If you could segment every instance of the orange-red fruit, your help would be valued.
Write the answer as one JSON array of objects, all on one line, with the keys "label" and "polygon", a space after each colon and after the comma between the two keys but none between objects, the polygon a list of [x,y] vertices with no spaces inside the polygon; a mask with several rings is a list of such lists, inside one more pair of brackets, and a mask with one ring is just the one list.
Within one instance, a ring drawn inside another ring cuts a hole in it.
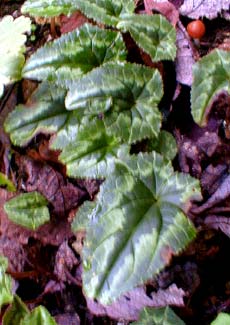
[{"label": "orange-red fruit", "polygon": [[187,25],[187,31],[190,37],[195,38],[193,39],[198,39],[202,38],[205,33],[205,27],[204,23],[200,20],[195,20],[191,22]]}]

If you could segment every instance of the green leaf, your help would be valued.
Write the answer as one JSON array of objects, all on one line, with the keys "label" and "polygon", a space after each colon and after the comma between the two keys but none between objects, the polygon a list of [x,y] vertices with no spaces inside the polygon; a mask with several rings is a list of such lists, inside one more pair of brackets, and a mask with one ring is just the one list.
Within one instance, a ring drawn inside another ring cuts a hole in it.
[{"label": "green leaf", "polygon": [[25,49],[26,36],[24,35],[26,32],[30,32],[31,26],[31,22],[28,17],[20,16],[14,20],[12,16],[4,16],[0,22],[0,78],[0,97],[3,92],[3,86],[13,82],[21,79],[21,71],[25,61],[23,53]]},{"label": "green leaf", "polygon": [[72,231],[75,232],[86,230],[89,224],[90,220],[88,219],[90,215],[94,214],[92,213],[96,206],[96,202],[94,201],[85,201],[82,205],[78,210],[71,225]]},{"label": "green leaf", "polygon": [[37,50],[28,60],[23,70],[23,76],[26,78],[38,80],[47,80],[54,82],[63,87],[68,88],[72,82],[78,79],[82,75],[88,72],[94,68],[101,65],[106,62],[113,61],[123,61],[126,57],[126,53],[125,46],[120,33],[101,29],[96,26],[86,24],[81,28],[64,35],[53,42],[48,43],[43,47]]},{"label": "green leaf", "polygon": [[66,99],[66,106],[68,110],[78,109],[84,110],[84,115],[97,115],[104,112],[104,121],[110,132],[130,143],[149,137],[156,137],[160,131],[161,121],[161,115],[157,106],[163,94],[161,76],[157,70],[134,64],[126,63],[114,64],[116,63],[110,63],[92,71],[75,83],[68,93]]},{"label": "green leaf", "polygon": [[126,13],[133,13],[135,7],[133,0],[115,0],[117,1],[109,0],[51,0],[47,1],[41,0],[27,0],[22,7],[22,13],[28,13],[34,16],[54,17],[60,15],[61,13],[68,15],[74,11],[79,10],[83,13],[88,17],[98,22],[103,23],[107,25],[116,26],[121,16]]},{"label": "green leaf", "polygon": [[118,23],[120,18],[125,14],[133,13],[135,8],[133,0],[115,0],[117,1],[111,0],[75,0],[76,8],[86,15],[88,17],[96,21],[107,25],[116,27],[117,23]]},{"label": "green leaf", "polygon": [[214,99],[217,94],[222,90],[224,90],[230,93],[230,81],[229,83],[230,75],[230,52],[216,49],[196,63],[193,68],[193,75],[194,81],[193,81],[191,97],[192,110],[192,114],[196,122],[201,125],[205,125],[206,121],[207,114]]},{"label": "green leaf", "polygon": [[25,315],[25,316],[21,321],[20,325],[57,325],[57,324],[54,319],[49,313],[45,307],[41,306],[34,308],[33,311],[29,314]]},{"label": "green leaf", "polygon": [[210,324],[212,325],[230,325],[230,315],[226,313],[222,313],[224,312],[220,313],[219,314],[215,320]]},{"label": "green leaf", "polygon": [[20,325],[21,320],[28,314],[29,314],[29,311],[27,307],[20,298],[16,295],[15,294],[12,304],[6,311],[4,314],[3,321],[3,325]]},{"label": "green leaf", "polygon": [[17,191],[16,190],[16,189],[14,185],[4,174],[0,172],[0,187],[6,187],[7,190],[13,192]]},{"label": "green leaf", "polygon": [[153,61],[170,60],[174,60],[176,55],[176,30],[168,21],[163,15],[128,15],[122,18],[122,19],[117,26],[117,28],[125,32],[129,32],[138,45],[140,47],[147,53],[150,55]]},{"label": "green leaf", "polygon": [[8,266],[8,262],[6,258],[5,257],[0,255],[0,308],[1,310],[2,305],[10,303],[13,299],[12,290],[12,280],[10,276],[9,276],[5,273]]},{"label": "green leaf", "polygon": [[10,220],[11,220],[15,223],[30,229],[35,230],[40,226],[49,221],[50,216],[49,215],[49,211],[47,207],[47,201],[40,193],[36,192],[31,192],[29,193],[25,193],[21,194],[5,203],[4,208]]},{"label": "green leaf", "polygon": [[180,252],[196,235],[195,229],[183,212],[183,206],[192,195],[200,199],[199,185],[198,181],[187,175],[174,172],[169,161],[165,161],[163,157],[154,152],[150,154],[141,154],[134,156],[123,157],[123,163],[117,163],[115,171],[106,180],[101,187],[96,207],[88,217],[91,222],[87,228],[87,233],[83,253],[83,263],[84,267],[83,278],[84,291],[89,298],[96,298],[103,304],[109,304],[123,293],[128,291],[150,279],[169,263],[171,256]]},{"label": "green leaf", "polygon": [[69,113],[65,109],[64,103],[65,91],[57,88],[53,85],[42,83],[39,88],[32,98],[30,105],[18,105],[15,110],[10,113],[6,119],[4,125],[5,131],[10,134],[10,138],[14,145],[22,146],[27,144],[34,136],[41,132],[44,133],[50,133],[55,132],[62,128],[65,124],[68,118]]},{"label": "green leaf", "polygon": [[133,325],[185,325],[185,324],[174,312],[171,308],[167,306],[168,307],[158,308],[144,308],[140,315],[139,321],[131,323]]},{"label": "green leaf", "polygon": [[[86,126],[83,130],[79,132],[74,142],[69,145],[64,149],[59,158],[62,163],[66,165],[68,176],[73,177],[103,178],[110,174],[113,170],[115,161],[121,150],[120,139],[114,136],[108,134],[104,124],[101,120],[97,120]],[[127,154],[129,150],[125,145]]]},{"label": "green leaf", "polygon": [[177,152],[177,147],[176,142],[173,136],[168,132],[163,130],[163,131],[160,132],[158,138],[149,140],[148,145],[148,151],[155,151],[161,154],[166,158],[170,160],[171,160],[176,156]]},{"label": "green leaf", "polygon": [[61,14],[69,15],[75,11],[76,11],[76,6],[75,4],[76,0],[51,0],[47,1],[41,0],[26,0],[21,8],[21,12],[24,13],[28,13],[32,16],[43,17],[53,17],[58,16]]}]

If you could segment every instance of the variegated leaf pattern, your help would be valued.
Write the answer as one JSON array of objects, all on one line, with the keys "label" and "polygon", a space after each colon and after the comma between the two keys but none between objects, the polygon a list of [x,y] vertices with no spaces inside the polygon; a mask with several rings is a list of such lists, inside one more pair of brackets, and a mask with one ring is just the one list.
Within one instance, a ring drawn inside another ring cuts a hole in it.
[{"label": "variegated leaf pattern", "polygon": [[40,226],[49,221],[50,217],[48,208],[47,206],[48,202],[40,193],[36,192],[32,192],[28,193],[23,193],[11,199],[4,204],[4,209],[7,214],[9,219],[15,223],[29,229],[36,230]]},{"label": "variegated leaf pattern", "polygon": [[207,114],[214,99],[218,92],[223,91],[230,93],[230,85],[229,81],[230,77],[230,52],[222,50],[216,49],[209,54],[205,56],[193,66],[193,75],[194,81],[193,81],[191,97],[192,113],[194,119],[198,124],[202,125],[206,124]]},{"label": "variegated leaf pattern", "polygon": [[172,255],[177,254],[194,238],[196,233],[193,226],[183,213],[183,206],[190,196],[200,198],[198,181],[187,175],[174,172],[171,164],[156,153],[140,154],[136,156],[131,156],[116,165],[116,170],[104,183],[99,194],[96,208],[94,208],[89,216],[90,223],[88,227],[83,253],[83,263],[84,267],[83,278],[83,284],[84,290],[88,297],[97,299],[104,304],[109,304],[123,293],[149,280],[168,264]]},{"label": "variegated leaf pattern", "polygon": [[44,46],[36,51],[28,60],[23,70],[23,76],[26,78],[38,80],[47,80],[50,82],[54,82],[60,86],[65,88],[69,88],[71,84],[81,76],[85,74],[94,68],[110,61],[123,61],[126,57],[126,49],[120,33],[108,30],[101,29],[96,26],[85,24],[84,26],[67,34],[62,35],[59,39],[48,43]]},{"label": "variegated leaf pattern", "polygon": [[133,0],[115,0],[117,1],[109,0],[49,0],[47,3],[42,0],[27,0],[24,4],[22,8],[22,13],[28,13],[34,16],[54,17],[63,14],[69,15],[71,13],[77,10],[79,10],[83,13],[88,17],[100,23],[103,23],[110,26],[116,26],[121,16],[128,13],[133,13],[135,7]]},{"label": "variegated leaf pattern", "polygon": [[129,147],[125,145],[121,147],[121,142],[119,138],[113,135],[108,134],[107,130],[102,120],[95,120],[94,122],[88,125],[88,127],[83,130],[78,132],[78,134],[74,141],[66,147],[65,147],[60,156],[61,162],[66,165],[68,176],[82,178],[104,178],[112,172],[114,168],[114,161],[119,158],[119,153],[125,150],[128,155]]},{"label": "variegated leaf pattern", "polygon": [[176,56],[176,30],[168,21],[164,16],[155,14],[151,16],[147,15],[130,15],[124,16],[117,26],[121,30],[126,32],[128,31],[139,46],[141,48],[147,53],[148,53],[153,61],[170,60],[174,60]]},{"label": "variegated leaf pattern", "polygon": [[157,70],[134,64],[126,63],[109,63],[101,67],[93,70],[74,84],[68,93],[65,101],[67,109],[72,110],[76,109],[83,110],[85,115],[95,115],[102,114],[106,126],[109,132],[118,136],[129,143],[135,142],[144,138],[157,136],[160,130],[161,122],[161,115],[157,107],[163,93],[161,76]]}]

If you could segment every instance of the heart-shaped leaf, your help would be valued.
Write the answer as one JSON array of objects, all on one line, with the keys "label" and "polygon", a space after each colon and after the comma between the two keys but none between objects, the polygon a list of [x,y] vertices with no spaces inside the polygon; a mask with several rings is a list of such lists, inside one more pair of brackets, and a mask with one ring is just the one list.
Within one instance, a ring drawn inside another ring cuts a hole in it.
[{"label": "heart-shaped leaf", "polygon": [[[103,178],[110,174],[114,168],[114,163],[119,154],[122,149],[119,138],[108,134],[104,124],[101,120],[96,120],[81,131],[78,134],[75,140],[65,148],[60,156],[61,162],[65,164],[67,168],[67,174],[71,177]],[[128,154],[129,148],[125,146]]]},{"label": "heart-shaped leaf", "polygon": [[47,201],[40,193],[36,192],[32,192],[30,193],[24,193],[17,196],[11,199],[5,203],[4,208],[10,220],[11,220],[15,223],[30,229],[35,230],[40,226],[47,222],[50,218],[49,211],[47,207]]},{"label": "heart-shaped leaf", "polygon": [[209,54],[205,56],[193,66],[193,73],[194,81],[192,87],[191,100],[192,108],[192,112],[194,119],[198,124],[203,125],[206,123],[207,114],[212,103],[216,95],[222,90],[224,90],[230,93],[230,85],[229,81],[230,77],[230,52],[222,50],[216,49]]},{"label": "heart-shaped leaf", "polygon": [[84,74],[96,67],[101,65],[106,62],[113,61],[123,61],[126,57],[126,53],[125,46],[120,33],[101,29],[96,26],[85,24],[83,27],[67,34],[65,34],[53,42],[49,42],[43,47],[37,50],[28,60],[23,70],[23,76],[26,78],[38,80],[49,80],[50,82],[54,82],[63,87],[68,88],[71,84],[74,81]]},{"label": "heart-shaped leaf", "polygon": [[83,263],[84,267],[83,278],[84,291],[89,298],[95,298],[104,304],[109,304],[123,293],[128,291],[150,279],[169,263],[171,256],[180,252],[195,236],[195,229],[183,213],[183,206],[190,196],[200,197],[198,181],[187,175],[174,172],[170,162],[164,160],[163,157],[153,152],[149,154],[141,154],[129,157],[121,163],[116,163],[116,171],[103,183],[98,199],[97,205],[88,218],[92,221],[87,228],[87,232],[83,254]]},{"label": "heart-shaped leaf", "polygon": [[161,121],[161,115],[157,106],[163,94],[161,76],[157,70],[144,67],[140,65],[125,63],[115,64],[117,63],[110,63],[92,71],[75,83],[68,93],[66,100],[66,106],[68,110],[78,109],[84,111],[84,115],[97,115],[104,112],[104,121],[110,132],[130,143],[149,137],[156,137],[160,131]]},{"label": "heart-shaped leaf", "polygon": [[136,42],[144,51],[150,55],[153,61],[168,60],[174,60],[176,56],[176,32],[175,28],[171,25],[165,17],[161,15],[127,15],[122,18],[122,20],[118,23],[117,28],[125,32],[129,31],[131,35]]}]

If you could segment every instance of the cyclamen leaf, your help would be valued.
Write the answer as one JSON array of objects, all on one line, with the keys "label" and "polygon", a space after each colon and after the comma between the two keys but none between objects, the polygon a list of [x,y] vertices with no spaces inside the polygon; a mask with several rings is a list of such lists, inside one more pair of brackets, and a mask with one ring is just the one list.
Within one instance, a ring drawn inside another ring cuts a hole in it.
[{"label": "cyclamen leaf", "polygon": [[155,14],[150,16],[148,15],[128,15],[122,18],[122,19],[117,26],[117,28],[125,32],[129,31],[131,35],[136,42],[144,51],[150,55],[153,61],[170,60],[174,60],[176,56],[176,30],[168,21],[164,16]]},{"label": "cyclamen leaf", "polygon": [[21,320],[28,314],[29,314],[29,311],[27,307],[20,298],[16,295],[14,295],[14,299],[10,307],[11,308],[8,308],[4,314],[3,319],[3,325],[20,325]]},{"label": "cyclamen leaf", "polygon": [[102,1],[104,0],[76,0],[72,1],[68,0],[50,0],[49,3],[41,0],[27,0],[22,7],[22,13],[28,13],[34,16],[53,17],[62,14],[68,15],[72,13],[77,10],[81,11],[88,17],[100,22],[110,25],[115,26],[118,21],[119,16],[125,13],[132,13],[134,10],[134,4],[132,0],[117,0],[115,3],[110,0]]},{"label": "cyclamen leaf", "polygon": [[135,8],[133,0],[115,0],[117,1],[111,0],[75,0],[76,7],[83,13],[88,17],[100,23],[103,23],[107,25],[116,27],[119,20],[124,14],[129,14],[133,13]]},{"label": "cyclamen leaf", "polygon": [[185,325],[185,324],[174,312],[171,308],[167,306],[168,307],[158,308],[144,308],[140,315],[139,321],[131,323],[133,325],[181,325]]},{"label": "cyclamen leaf", "polygon": [[221,312],[217,317],[211,324],[212,325],[230,325],[230,315],[226,313]]},{"label": "cyclamen leaf", "polygon": [[63,149],[74,141],[79,131],[85,127],[87,127],[93,118],[94,117],[87,116],[83,116],[81,111],[79,110],[75,111],[77,110],[71,112],[66,110],[65,115],[66,113],[66,118],[65,122],[60,129],[58,127],[58,131],[50,146],[51,146],[52,149],[57,150],[61,150]]},{"label": "cyclamen leaf", "polygon": [[220,50],[216,49],[196,63],[193,68],[193,73],[194,81],[192,87],[191,99],[192,109],[192,114],[195,120],[198,124],[202,125],[206,124],[206,120],[207,114],[212,103],[216,95],[222,90],[224,90],[230,93],[230,85],[229,81],[230,77],[230,54],[228,51]]},{"label": "cyclamen leaf", "polygon": [[68,93],[66,99],[66,106],[68,110],[78,109],[84,111],[84,115],[97,115],[104,112],[104,122],[110,132],[130,143],[149,137],[156,137],[159,132],[161,124],[161,115],[157,106],[163,94],[161,77],[158,71],[139,65],[127,63],[120,64],[108,63],[102,67],[95,69],[75,83]]},{"label": "cyclamen leaf", "polygon": [[31,313],[26,315],[25,316],[21,321],[20,325],[26,325],[30,324],[37,325],[57,325],[57,324],[54,319],[49,313],[45,307],[41,306],[34,308]]},{"label": "cyclamen leaf", "polygon": [[10,276],[5,273],[8,266],[8,262],[6,258],[0,255],[0,310],[2,306],[3,305],[9,303],[13,300],[12,289],[12,280]]},{"label": "cyclamen leaf", "polygon": [[[66,165],[68,176],[82,178],[86,177],[91,178],[103,178],[110,174],[113,170],[115,161],[122,149],[119,138],[108,134],[104,124],[100,119],[90,124],[86,128],[79,132],[74,142],[65,148],[59,157],[61,162]],[[125,145],[127,153],[129,148]]]},{"label": "cyclamen leaf", "polygon": [[6,175],[0,172],[0,187],[6,187],[7,190],[13,192],[17,191],[16,190],[16,189],[14,185],[6,176]]},{"label": "cyclamen leaf", "polygon": [[34,16],[53,17],[62,14],[68,15],[74,11],[79,10],[83,13],[88,17],[98,22],[103,23],[107,25],[116,26],[117,22],[119,21],[119,17],[126,13],[133,13],[135,8],[133,0],[115,0],[117,1],[109,0],[76,0],[72,1],[68,0],[51,0],[47,1],[39,0],[27,0],[22,7],[22,13],[28,13]]},{"label": "cyclamen leaf", "polygon": [[71,226],[73,232],[84,231],[86,230],[89,224],[90,220],[88,219],[90,215],[92,215],[93,208],[94,210],[96,206],[96,202],[94,201],[85,201],[80,207],[78,210],[72,223]]},{"label": "cyclamen leaf", "polygon": [[103,183],[98,198],[97,205],[88,218],[92,220],[87,228],[86,238],[83,253],[83,263],[84,267],[83,278],[83,285],[84,291],[88,297],[97,299],[103,304],[109,304],[123,293],[128,291],[152,278],[165,266],[169,263],[171,256],[180,252],[194,238],[196,233],[194,228],[183,212],[182,207],[191,196],[196,196],[200,198],[199,185],[198,181],[187,175],[174,172],[170,162],[164,161],[163,157],[153,152],[149,154],[140,154],[136,156],[130,156],[121,163],[116,164],[116,171]]},{"label": "cyclamen leaf", "polygon": [[27,144],[34,136],[41,132],[44,133],[52,133],[57,131],[63,127],[69,118],[69,112],[66,111],[64,105],[65,91],[49,84],[43,83],[35,93],[31,100],[31,104],[29,106],[25,105],[18,105],[15,110],[10,113],[6,119],[4,125],[5,131],[10,134],[10,138],[14,145],[22,146]]},{"label": "cyclamen leaf", "polygon": [[51,0],[47,1],[41,0],[27,0],[23,5],[21,8],[21,12],[24,13],[28,13],[32,16],[43,17],[53,17],[58,16],[61,14],[69,15],[75,11],[76,11],[75,0]]},{"label": "cyclamen leaf", "polygon": [[35,230],[42,225],[48,221],[50,217],[48,208],[47,207],[48,202],[40,193],[36,192],[32,192],[30,193],[24,193],[17,196],[11,199],[5,203],[4,208],[10,220],[11,220],[15,223],[30,229]]},{"label": "cyclamen leaf", "polygon": [[82,75],[88,72],[94,68],[101,65],[106,62],[113,61],[123,61],[126,57],[126,53],[125,46],[120,33],[101,29],[96,26],[85,24],[83,27],[67,34],[65,34],[61,37],[53,42],[48,43],[43,47],[37,50],[28,60],[23,70],[23,77],[38,80],[47,80],[54,82],[63,87],[68,88],[72,82],[78,79]]},{"label": "cyclamen leaf", "polygon": [[177,147],[176,142],[174,138],[169,132],[162,130],[159,134],[159,136],[155,139],[153,139],[149,140],[147,147],[148,151],[155,151],[161,154],[166,158],[170,160],[172,160],[176,155],[177,151]]},{"label": "cyclamen leaf", "polygon": [[30,32],[31,26],[31,22],[29,18],[22,16],[14,20],[12,16],[4,16],[0,22],[0,78],[0,98],[1,96],[5,85],[10,83],[21,79],[21,71],[24,64],[25,60],[23,53],[25,49],[26,36],[24,35],[26,32]]}]

